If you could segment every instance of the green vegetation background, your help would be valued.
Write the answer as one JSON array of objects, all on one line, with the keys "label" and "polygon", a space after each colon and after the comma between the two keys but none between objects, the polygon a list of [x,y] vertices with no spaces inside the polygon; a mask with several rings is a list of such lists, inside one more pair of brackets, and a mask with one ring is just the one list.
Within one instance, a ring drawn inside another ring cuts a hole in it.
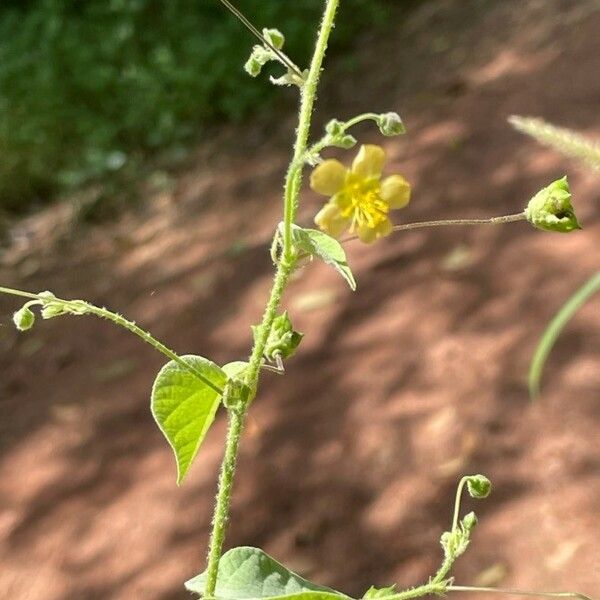
[{"label": "green vegetation background", "polygon": [[[263,81],[251,81],[241,71],[254,40],[217,0],[4,0],[0,6],[0,210],[23,211],[57,194],[91,182],[113,179],[123,172],[133,173],[143,158],[153,153],[184,148],[200,131],[201,125],[219,119],[238,121],[266,102],[273,89]],[[259,26],[277,26],[287,35],[286,50],[302,65],[308,57],[323,0],[238,0],[237,5]],[[341,21],[335,35],[337,47],[346,44],[360,28],[385,21],[385,0],[347,0],[346,13],[352,17]]]}]

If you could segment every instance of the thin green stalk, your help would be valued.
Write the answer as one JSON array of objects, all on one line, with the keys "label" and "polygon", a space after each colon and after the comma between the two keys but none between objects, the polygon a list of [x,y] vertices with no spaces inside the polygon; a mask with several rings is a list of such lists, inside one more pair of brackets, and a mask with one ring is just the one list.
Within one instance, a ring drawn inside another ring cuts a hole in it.
[{"label": "thin green stalk", "polygon": [[[446,226],[451,226],[494,225],[522,221],[526,220],[525,212],[520,213],[483,219],[460,219],[438,220],[410,223],[393,226],[394,232]],[[358,235],[342,239],[342,243],[359,239]]]},{"label": "thin green stalk", "polygon": [[251,391],[248,403],[236,412],[230,412],[230,422],[227,434],[225,457],[222,464],[208,555],[207,580],[203,596],[210,598],[214,596],[229,510],[236,461],[243,424],[247,410],[256,393],[264,350],[286,286],[297,261],[294,251],[292,237],[292,227],[298,204],[298,198],[302,177],[303,160],[307,147],[313,109],[323,61],[331,31],[333,27],[339,0],[327,0],[325,9],[307,79],[301,90],[301,100],[299,112],[299,118],[293,157],[286,175],[284,194],[284,220],[282,250],[270,295],[263,316],[260,328],[261,333],[256,340],[251,353],[245,380]]},{"label": "thin green stalk", "polygon": [[455,499],[453,518],[451,530],[453,533],[458,527],[460,509],[462,493],[465,485],[470,478],[469,476],[465,476],[461,478],[461,479],[457,488]]},{"label": "thin green stalk", "polygon": [[213,524],[209,547],[206,587],[204,597],[214,597],[218,573],[218,568],[222,550],[230,508],[231,494],[238,454],[240,441],[246,414],[246,409],[241,410],[230,410],[225,454],[221,467],[215,510],[213,516]]},{"label": "thin green stalk", "polygon": [[39,295],[31,293],[20,290],[4,287],[0,287],[0,293],[17,296],[25,298],[39,300]]},{"label": "thin green stalk", "polygon": [[526,596],[557,598],[575,598],[581,600],[593,600],[592,598],[583,594],[575,592],[549,592],[527,591],[515,589],[508,589],[473,586],[460,586],[450,585],[445,590],[449,592],[468,592],[491,593]]},{"label": "thin green stalk", "polygon": [[293,158],[287,173],[284,192],[284,206],[283,257],[289,261],[293,257],[292,226],[298,206],[298,195],[302,179],[302,171],[304,163],[304,157],[307,147],[315,99],[323,62],[327,48],[329,38],[334,24],[336,12],[339,5],[339,0],[328,0],[326,5],[308,75],[305,84],[301,90],[301,102]]},{"label": "thin green stalk", "polygon": [[55,297],[51,299],[40,295],[0,286],[0,293],[8,294],[34,300],[42,304],[52,303],[63,306],[72,314],[78,315],[91,314],[108,320],[134,334],[171,360],[193,374],[200,380],[220,395],[224,393],[222,389],[212,382],[196,369],[187,363],[173,351],[149,333],[124,317],[105,308],[98,307],[82,300],[65,300]]}]

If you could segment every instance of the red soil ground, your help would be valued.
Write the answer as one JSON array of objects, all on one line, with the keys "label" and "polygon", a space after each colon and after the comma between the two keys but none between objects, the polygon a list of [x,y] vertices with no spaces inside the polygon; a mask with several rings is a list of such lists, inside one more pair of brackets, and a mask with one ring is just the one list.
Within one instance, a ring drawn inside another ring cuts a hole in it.
[{"label": "red soil ground", "polygon": [[[439,535],[449,524],[455,484],[462,473],[486,472],[496,485],[492,497],[474,506],[481,520],[468,553],[456,566],[457,582],[600,593],[600,517],[598,300],[589,303],[571,323],[549,361],[542,399],[531,404],[523,381],[534,346],[547,321],[571,292],[599,267],[598,176],[517,134],[505,122],[511,113],[538,115],[597,137],[600,133],[600,7],[598,1],[468,1],[424,2],[392,35],[360,37],[357,64],[337,63],[326,73],[319,106],[319,122],[368,110],[400,110],[410,135],[386,141],[390,172],[403,172],[414,185],[414,201],[399,217],[407,222],[434,218],[479,217],[518,212],[535,190],[568,172],[584,231],[568,236],[533,231],[528,225],[432,230],[397,235],[371,247],[353,244],[348,253],[360,287],[354,295],[326,265],[314,264],[303,269],[286,296],[286,305],[306,339],[283,379],[267,373],[245,434],[227,545],[258,545],[310,578],[359,596],[372,583],[411,586],[427,578],[440,562]],[[130,335],[91,318],[66,318],[38,324],[32,332],[18,336],[9,322],[17,303],[2,297],[0,309],[0,597],[15,600],[173,600],[187,597],[181,582],[203,569],[224,426],[221,413],[183,487],[176,488],[174,461],[149,412],[149,389],[163,359]],[[67,204],[14,224],[0,267],[1,283],[84,299],[122,311],[182,352],[200,353],[224,362],[245,357],[250,343],[250,325],[258,321],[273,272],[266,247],[280,212],[279,194],[293,128],[293,112],[281,107],[278,122],[223,133],[204,143],[170,188],[153,194],[143,208],[123,215],[116,223],[86,228],[72,225]],[[299,218],[308,224],[322,201],[307,191]],[[361,141],[379,141],[372,127],[358,129]]]}]

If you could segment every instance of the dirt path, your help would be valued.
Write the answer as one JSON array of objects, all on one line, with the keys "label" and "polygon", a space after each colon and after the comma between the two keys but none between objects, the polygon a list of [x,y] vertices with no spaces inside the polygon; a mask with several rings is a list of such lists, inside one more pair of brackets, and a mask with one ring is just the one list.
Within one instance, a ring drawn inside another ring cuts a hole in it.
[{"label": "dirt path", "polygon": [[[467,557],[456,566],[457,582],[582,591],[599,597],[600,480],[598,391],[600,387],[598,300],[587,305],[567,329],[550,361],[541,402],[530,404],[523,381],[529,358],[544,324],[572,290],[599,267],[598,177],[513,133],[504,121],[511,113],[532,114],[600,136],[600,7],[598,1],[452,1],[424,3],[396,33],[381,41],[366,35],[357,42],[365,48],[358,65],[338,65],[326,75],[320,118],[344,117],[366,110],[400,110],[411,135],[387,143],[391,171],[401,171],[414,183],[414,201],[401,217],[406,221],[515,213],[540,186],[567,172],[585,230],[570,236],[536,233],[526,225],[421,231],[394,237],[374,247],[352,246],[348,253],[360,287],[353,295],[327,266],[310,265],[294,283],[287,302],[297,326],[308,334],[285,378],[266,375],[244,442],[228,545],[258,545],[309,577],[358,596],[371,584],[409,586],[429,577],[439,561],[438,535],[448,526],[455,483],[464,472],[485,472],[495,481],[494,495],[476,507],[481,523]],[[8,315],[17,305],[0,298],[0,597],[12,600],[177,600],[187,597],[180,583],[202,569],[224,428],[222,414],[183,488],[176,488],[173,460],[148,411],[149,387],[163,360],[126,334],[87,317],[42,323],[26,336],[13,333]],[[281,126],[249,130],[206,143],[171,189],[154,195],[141,214],[126,214],[116,225],[74,230],[61,207],[15,225],[12,245],[3,252],[0,282],[30,289],[46,289],[117,309],[151,329],[178,351],[202,353],[222,362],[244,357],[250,342],[249,325],[258,321],[272,273],[266,246],[279,213],[279,195],[293,115],[284,111]],[[308,224],[320,201],[307,192],[300,216]],[[367,126],[360,141],[377,139]],[[230,149],[217,155],[219,143]]]}]

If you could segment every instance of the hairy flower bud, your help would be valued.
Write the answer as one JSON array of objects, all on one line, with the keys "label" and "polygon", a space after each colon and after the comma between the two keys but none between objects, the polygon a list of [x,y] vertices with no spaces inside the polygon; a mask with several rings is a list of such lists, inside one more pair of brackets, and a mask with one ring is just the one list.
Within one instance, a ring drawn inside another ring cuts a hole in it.
[{"label": "hairy flower bud", "polygon": [[568,232],[581,228],[577,220],[571,201],[571,194],[567,178],[566,176],[553,182],[538,192],[529,202],[525,210],[527,220],[536,228],[547,231]]},{"label": "hairy flower bud", "polygon": [[377,119],[377,124],[382,134],[389,137],[405,134],[406,130],[404,124],[400,116],[394,112],[390,112],[379,115]]},{"label": "hairy flower bud", "polygon": [[468,477],[467,482],[467,488],[469,493],[471,497],[478,499],[486,498],[490,494],[491,490],[491,483],[489,479],[483,475],[478,474]]},{"label": "hairy flower bud", "polygon": [[462,527],[465,532],[469,532],[477,525],[478,521],[476,514],[473,512],[469,512],[462,520]]},{"label": "hairy flower bud", "polygon": [[35,315],[31,309],[27,306],[23,306],[20,310],[16,311],[13,315],[13,321],[16,327],[20,331],[26,331],[32,328],[35,322]]}]

